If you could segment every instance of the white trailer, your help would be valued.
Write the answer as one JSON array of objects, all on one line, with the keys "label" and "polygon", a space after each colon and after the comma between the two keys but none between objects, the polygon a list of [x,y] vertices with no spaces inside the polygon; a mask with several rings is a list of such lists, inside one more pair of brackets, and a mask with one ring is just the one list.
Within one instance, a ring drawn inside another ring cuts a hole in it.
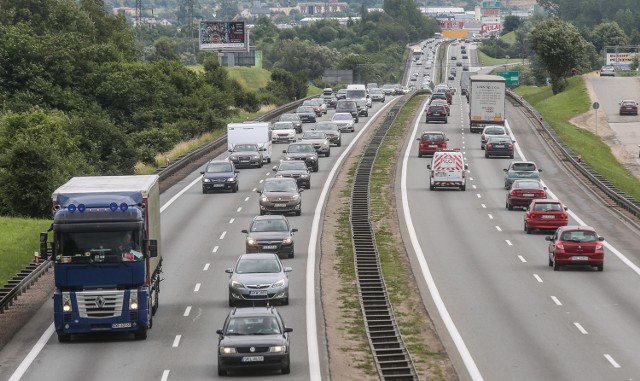
[{"label": "white trailer", "polygon": [[469,99],[470,107],[470,132],[481,132],[486,125],[505,125],[505,105],[506,87],[505,78],[494,75],[474,75],[470,77]]},{"label": "white trailer", "polygon": [[233,150],[233,147],[238,144],[256,144],[259,148],[264,149],[263,154],[263,160],[267,163],[271,163],[272,145],[272,133],[270,123],[266,122],[246,122],[244,123],[230,123],[227,127],[227,136],[228,150]]}]

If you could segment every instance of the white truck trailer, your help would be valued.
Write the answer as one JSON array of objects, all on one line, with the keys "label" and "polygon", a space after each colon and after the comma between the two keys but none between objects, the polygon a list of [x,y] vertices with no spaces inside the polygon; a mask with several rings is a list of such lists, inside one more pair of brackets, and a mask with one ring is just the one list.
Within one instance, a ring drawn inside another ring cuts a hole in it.
[{"label": "white truck trailer", "polygon": [[227,136],[228,150],[233,150],[233,147],[237,144],[256,144],[260,149],[264,149],[263,154],[263,160],[267,163],[271,163],[272,147],[272,133],[270,123],[266,122],[246,122],[244,123],[230,123],[227,127]]},{"label": "white truck trailer", "polygon": [[470,133],[481,132],[486,125],[505,125],[505,105],[506,87],[505,78],[494,75],[472,75],[470,78],[470,86],[468,92],[469,96],[470,110],[469,114],[470,120]]}]

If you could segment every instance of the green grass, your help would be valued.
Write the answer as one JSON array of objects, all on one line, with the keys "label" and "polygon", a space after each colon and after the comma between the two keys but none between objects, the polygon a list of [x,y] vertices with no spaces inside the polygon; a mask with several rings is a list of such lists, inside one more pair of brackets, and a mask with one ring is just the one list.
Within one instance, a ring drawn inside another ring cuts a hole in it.
[{"label": "green grass", "polygon": [[250,91],[257,92],[260,88],[264,88],[270,80],[271,73],[265,69],[254,67],[228,67],[229,76],[233,79],[239,82],[243,89]]},{"label": "green grass", "polygon": [[590,101],[582,76],[577,76],[569,79],[569,86],[565,91],[554,96],[551,91],[550,86],[542,87],[521,86],[514,91],[520,95],[535,108],[570,148],[595,170],[602,175],[617,188],[640,201],[640,182],[616,160],[608,145],[602,142],[601,138],[590,132],[575,126],[568,122],[571,118],[588,111],[590,107]]},{"label": "green grass", "polygon": [[516,36],[514,31],[511,31],[500,37],[501,40],[511,45],[515,44],[516,40]]},{"label": "green grass", "polygon": [[51,220],[28,219],[22,218],[0,217],[0,230],[2,233],[0,236],[0,286],[5,285],[8,280],[34,260],[34,252],[39,251],[39,233],[47,230],[51,224]]}]

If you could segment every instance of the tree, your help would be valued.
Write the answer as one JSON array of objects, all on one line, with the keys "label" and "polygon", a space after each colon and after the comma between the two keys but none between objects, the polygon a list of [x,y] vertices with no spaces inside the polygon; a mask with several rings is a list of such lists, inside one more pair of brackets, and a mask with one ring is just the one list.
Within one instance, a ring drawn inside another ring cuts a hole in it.
[{"label": "tree", "polygon": [[506,16],[504,20],[502,34],[506,34],[507,33],[515,30],[522,24],[522,20],[520,17],[516,16],[508,15],[510,16]]},{"label": "tree", "polygon": [[282,41],[276,51],[276,56],[280,58],[274,62],[274,67],[283,69],[290,72],[299,74],[303,76],[307,79],[313,79],[320,78],[323,74],[325,69],[334,67],[340,54],[336,51],[327,47],[319,45],[309,40],[304,40],[297,39]]},{"label": "tree", "polygon": [[597,25],[593,30],[591,34],[591,40],[597,51],[602,52],[605,46],[624,46],[628,45],[628,37],[619,25],[614,21],[610,22],[605,22]]},{"label": "tree", "polygon": [[566,86],[566,77],[569,73],[571,68],[579,66],[584,63],[584,56],[587,43],[580,35],[578,31],[574,26],[563,21],[558,18],[553,18],[538,24],[532,32],[530,38],[531,47],[541,61],[548,72],[552,82],[552,89],[554,94],[562,92]]}]

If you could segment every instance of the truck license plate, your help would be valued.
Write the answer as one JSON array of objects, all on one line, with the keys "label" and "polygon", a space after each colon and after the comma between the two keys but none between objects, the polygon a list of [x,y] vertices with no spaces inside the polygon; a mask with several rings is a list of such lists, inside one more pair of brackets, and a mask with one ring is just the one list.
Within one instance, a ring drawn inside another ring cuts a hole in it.
[{"label": "truck license plate", "polygon": [[259,362],[264,361],[264,356],[246,356],[242,358],[242,362]]},{"label": "truck license plate", "polygon": [[265,296],[267,295],[267,291],[265,290],[254,290],[256,291],[251,291],[248,293],[252,296]]},{"label": "truck license plate", "polygon": [[446,177],[446,172],[436,172],[435,175],[435,177]]},{"label": "truck license plate", "polygon": [[584,261],[588,260],[588,257],[586,256],[572,256],[572,260],[577,261]]},{"label": "truck license plate", "polygon": [[128,323],[114,323],[112,324],[112,328],[116,329],[119,328],[129,328],[133,325],[130,322]]},{"label": "truck license plate", "polygon": [[265,245],[264,247],[263,245],[263,249],[268,250],[273,250],[277,249],[277,245]]}]

